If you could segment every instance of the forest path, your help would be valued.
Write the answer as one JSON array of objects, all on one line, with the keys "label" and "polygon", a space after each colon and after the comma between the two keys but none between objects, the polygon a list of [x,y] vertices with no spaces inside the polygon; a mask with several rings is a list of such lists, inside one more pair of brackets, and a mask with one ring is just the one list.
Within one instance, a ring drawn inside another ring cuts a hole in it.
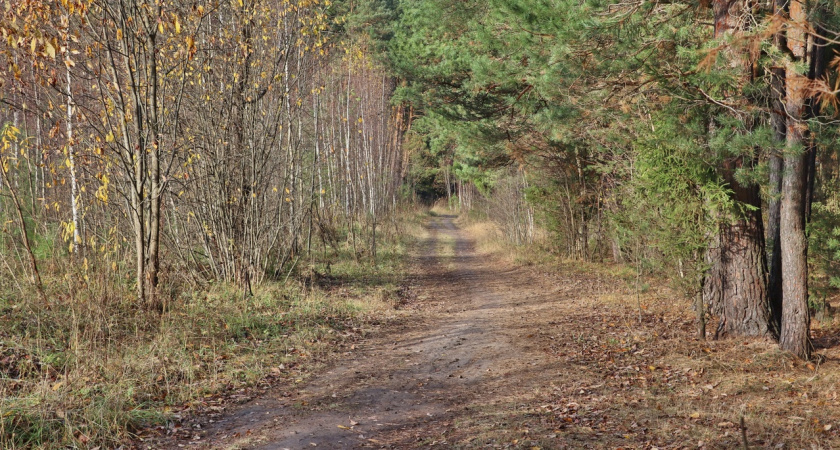
[{"label": "forest path", "polygon": [[488,428],[503,426],[509,409],[534,392],[550,388],[551,374],[561,371],[547,352],[534,343],[534,333],[540,333],[537,322],[548,321],[544,312],[580,292],[576,282],[556,286],[531,268],[516,267],[476,250],[474,239],[455,225],[455,216],[435,216],[427,224],[429,235],[412,256],[410,287],[413,299],[407,319],[394,326],[387,326],[365,342],[354,354],[345,356],[290,397],[271,391],[229,413],[204,429],[203,438],[187,447],[236,449],[365,448],[402,448],[433,445],[480,445],[472,433],[465,436],[458,426],[473,415],[499,416],[500,423],[487,423]]},{"label": "forest path", "polygon": [[[689,448],[722,449],[743,447],[739,418],[745,418],[747,438],[752,448],[840,448],[837,420],[840,403],[836,391],[840,347],[832,342],[819,372],[778,351],[772,341],[739,339],[698,342],[688,300],[682,301],[666,288],[653,289],[640,298],[628,286],[628,282],[605,267],[578,262],[559,262],[521,256],[516,261],[478,250],[472,232],[458,228],[455,216],[429,217],[426,238],[412,251],[407,298],[394,319],[388,320],[357,344],[354,351],[334,356],[324,370],[316,371],[308,381],[271,388],[245,404],[224,406],[216,415],[185,424],[193,440],[159,442],[166,448],[222,449],[487,448],[535,449],[622,448]],[[146,440],[141,448],[161,448]]]}]

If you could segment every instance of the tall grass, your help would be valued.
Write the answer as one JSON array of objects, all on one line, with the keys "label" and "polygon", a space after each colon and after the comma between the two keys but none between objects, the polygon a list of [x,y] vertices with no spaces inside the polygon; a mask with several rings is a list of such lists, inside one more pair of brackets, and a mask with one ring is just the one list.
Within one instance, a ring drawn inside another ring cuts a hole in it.
[{"label": "tall grass", "polygon": [[339,248],[319,260],[314,257],[285,283],[278,281],[255,287],[252,297],[230,285],[212,284],[200,290],[182,290],[169,300],[163,313],[137,307],[130,282],[104,268],[86,267],[84,273],[79,265],[48,263],[45,280],[49,301],[44,305],[26,286],[7,283],[0,286],[0,448],[117,447],[142,428],[164,423],[175,413],[206,397],[255,384],[271,373],[297,380],[371,319],[394,307],[403,275],[407,239],[397,233],[380,247],[376,261],[357,261],[350,248]]}]

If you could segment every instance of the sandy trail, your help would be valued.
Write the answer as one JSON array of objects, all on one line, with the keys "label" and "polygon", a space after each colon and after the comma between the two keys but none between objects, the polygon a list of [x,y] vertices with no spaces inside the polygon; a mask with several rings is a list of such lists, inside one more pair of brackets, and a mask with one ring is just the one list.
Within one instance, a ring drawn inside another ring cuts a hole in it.
[{"label": "sandy trail", "polygon": [[430,237],[420,246],[412,261],[411,288],[416,303],[409,319],[399,326],[387,328],[369,340],[352,356],[346,356],[291,397],[272,392],[241,406],[203,429],[201,443],[180,444],[204,448],[292,449],[307,448],[404,448],[409,446],[434,444],[447,445],[447,437],[457,430],[459,417],[470,416],[472,409],[521,395],[536,388],[539,382],[528,375],[534,371],[544,370],[549,362],[546,353],[528,346],[528,315],[545,306],[546,291],[545,280],[476,252],[473,240],[454,224],[454,216],[432,217],[428,226]]}]

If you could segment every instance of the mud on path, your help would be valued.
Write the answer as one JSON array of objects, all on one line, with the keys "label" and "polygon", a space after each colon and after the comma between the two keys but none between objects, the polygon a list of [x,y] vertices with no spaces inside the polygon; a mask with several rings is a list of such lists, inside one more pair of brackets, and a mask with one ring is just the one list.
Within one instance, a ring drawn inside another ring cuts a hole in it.
[{"label": "mud on path", "polygon": [[[227,413],[203,429],[200,441],[177,445],[196,448],[278,449],[321,448],[409,448],[419,446],[482,446],[490,443],[478,441],[475,435],[465,435],[460,426],[476,414],[488,414],[488,408],[506,407],[548,386],[550,377],[544,376],[552,361],[548,353],[532,345],[535,318],[565,299],[579,295],[587,288],[577,281],[556,285],[537,275],[532,268],[518,268],[476,251],[473,239],[455,225],[455,216],[433,216],[428,224],[429,238],[419,245],[411,265],[409,317],[396,326],[386,327],[369,339],[352,355],[347,355],[289,397],[272,391]],[[503,422],[489,426],[506,426]]]}]

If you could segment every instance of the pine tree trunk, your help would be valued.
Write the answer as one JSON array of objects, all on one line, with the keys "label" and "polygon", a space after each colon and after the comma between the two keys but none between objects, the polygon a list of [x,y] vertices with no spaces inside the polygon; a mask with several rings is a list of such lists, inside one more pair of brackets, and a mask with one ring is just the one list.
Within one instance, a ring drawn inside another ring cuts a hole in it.
[{"label": "pine tree trunk", "polygon": [[[782,268],[783,313],[779,347],[804,359],[810,356],[811,346],[809,337],[810,321],[807,287],[808,283],[807,258],[807,242],[805,234],[805,182],[806,152],[795,150],[802,142],[804,124],[794,123],[788,126],[788,141],[789,149],[784,161],[785,169],[783,176],[780,233]],[[788,109],[794,111],[802,106],[801,102],[792,98],[789,91]]]},{"label": "pine tree trunk", "polygon": [[[705,301],[722,318],[715,336],[725,335],[736,336],[773,336],[770,324],[771,314],[767,290],[764,232],[762,219],[759,186],[754,184],[743,185],[735,179],[736,169],[754,163],[742,157],[735,157],[725,162],[721,174],[732,191],[734,201],[752,208],[729,220],[724,220],[715,239],[717,245],[711,245],[707,257],[711,268],[707,273],[703,293]],[[748,5],[743,0],[714,0],[715,38],[729,34],[740,34],[745,31],[742,16],[750,13]],[[740,55],[729,55],[732,64],[744,64]],[[751,72],[744,66],[745,77]]]},{"label": "pine tree trunk", "polygon": [[[780,347],[803,359],[809,358],[811,350],[810,335],[810,316],[808,304],[807,238],[805,234],[808,153],[805,148],[808,125],[804,122],[807,93],[807,84],[804,76],[789,71],[786,80],[786,92],[785,103],[787,114],[787,149],[784,160],[784,171],[782,181],[782,190],[780,236],[782,265],[783,312]],[[803,61],[806,56],[806,45],[807,37],[805,33],[806,14],[803,3],[795,0],[790,3],[789,10],[792,23],[788,28],[787,45],[796,60]]]},{"label": "pine tree trunk", "polygon": [[[768,292],[772,314],[772,324],[777,333],[781,331],[782,308],[782,280],[780,231],[781,209],[781,190],[784,165],[782,155],[774,151],[769,157],[769,184],[768,207],[767,236],[766,242],[768,251]],[[776,68],[772,70],[771,95],[773,99],[771,119],[776,142],[784,142],[786,138],[786,120],[784,110],[784,69]]]},{"label": "pine tree trunk", "polygon": [[[770,319],[770,309],[767,300],[764,253],[763,232],[760,211],[751,211],[735,223],[722,225],[719,230],[718,245],[710,249],[709,256],[713,267],[706,275],[706,281],[704,285],[704,302],[710,304],[721,319],[715,336],[765,336],[772,335],[769,323]],[[757,188],[751,189],[757,196]]]}]

